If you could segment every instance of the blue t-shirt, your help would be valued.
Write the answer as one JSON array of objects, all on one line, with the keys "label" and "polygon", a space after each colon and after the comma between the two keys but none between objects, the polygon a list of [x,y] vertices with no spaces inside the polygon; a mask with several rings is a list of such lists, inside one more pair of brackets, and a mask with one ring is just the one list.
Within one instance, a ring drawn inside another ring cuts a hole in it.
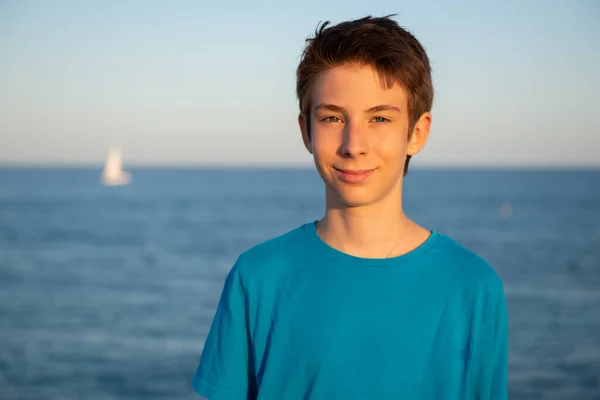
[{"label": "blue t-shirt", "polygon": [[256,246],[241,254],[227,276],[216,313],[191,385],[197,393],[211,400],[248,399],[280,400],[323,399],[433,399],[438,400],[507,399],[507,315],[502,282],[488,263],[450,238],[434,231],[422,245],[407,254],[388,259],[369,259],[350,256],[327,245],[317,234],[314,223],[308,223]]}]

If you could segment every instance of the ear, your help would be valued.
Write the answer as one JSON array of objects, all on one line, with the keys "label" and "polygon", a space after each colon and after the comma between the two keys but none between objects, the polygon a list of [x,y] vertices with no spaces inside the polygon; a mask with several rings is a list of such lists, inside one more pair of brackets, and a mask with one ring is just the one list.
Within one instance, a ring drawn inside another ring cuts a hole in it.
[{"label": "ear", "polygon": [[413,129],[412,135],[408,143],[407,150],[407,155],[414,155],[421,151],[427,142],[429,135],[431,126],[432,118],[431,114],[429,112],[425,112],[419,119],[415,125]]},{"label": "ear", "polygon": [[305,147],[311,155],[313,153],[312,148],[312,142],[310,136],[308,132],[308,126],[306,118],[304,114],[300,113],[298,117],[298,121],[302,136],[302,137]]}]

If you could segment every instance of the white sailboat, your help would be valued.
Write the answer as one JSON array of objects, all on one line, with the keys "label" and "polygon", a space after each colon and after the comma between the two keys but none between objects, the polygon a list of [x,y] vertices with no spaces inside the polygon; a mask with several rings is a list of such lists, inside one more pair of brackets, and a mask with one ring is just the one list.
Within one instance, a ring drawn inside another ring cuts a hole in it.
[{"label": "white sailboat", "polygon": [[102,183],[109,186],[126,185],[132,180],[131,173],[123,170],[122,151],[118,148],[111,148],[107,157],[107,158],[102,175]]}]

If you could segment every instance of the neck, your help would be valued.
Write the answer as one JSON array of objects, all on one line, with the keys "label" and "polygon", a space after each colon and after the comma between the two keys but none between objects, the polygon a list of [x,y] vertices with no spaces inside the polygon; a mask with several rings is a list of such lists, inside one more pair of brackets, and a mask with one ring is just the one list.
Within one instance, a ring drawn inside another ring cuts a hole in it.
[{"label": "neck", "polygon": [[397,256],[411,250],[423,241],[429,233],[411,221],[407,217],[403,212],[401,196],[391,196],[376,203],[365,206],[355,207],[342,207],[334,200],[333,193],[327,193],[326,208],[326,213],[323,219],[318,223],[317,228],[322,240],[332,247],[351,255],[366,258],[383,258]]}]

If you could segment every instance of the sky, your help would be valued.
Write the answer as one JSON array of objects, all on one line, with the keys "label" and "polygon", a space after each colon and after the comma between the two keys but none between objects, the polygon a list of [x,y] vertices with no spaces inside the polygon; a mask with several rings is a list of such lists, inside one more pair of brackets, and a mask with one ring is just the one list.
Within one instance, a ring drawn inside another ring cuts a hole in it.
[{"label": "sky", "polygon": [[432,128],[428,144],[412,161],[413,166],[468,166],[600,167],[600,1],[580,1],[426,2],[388,0],[372,1],[335,0],[290,2],[266,1],[63,1],[0,0],[0,164],[73,165],[103,165],[110,146],[122,146],[125,165],[258,165],[309,166],[313,161],[303,145],[297,123],[298,105],[295,95],[295,71],[306,37],[313,33],[318,23],[328,20],[334,23],[370,15],[398,14],[395,19],[421,41],[431,59],[435,93]]}]

